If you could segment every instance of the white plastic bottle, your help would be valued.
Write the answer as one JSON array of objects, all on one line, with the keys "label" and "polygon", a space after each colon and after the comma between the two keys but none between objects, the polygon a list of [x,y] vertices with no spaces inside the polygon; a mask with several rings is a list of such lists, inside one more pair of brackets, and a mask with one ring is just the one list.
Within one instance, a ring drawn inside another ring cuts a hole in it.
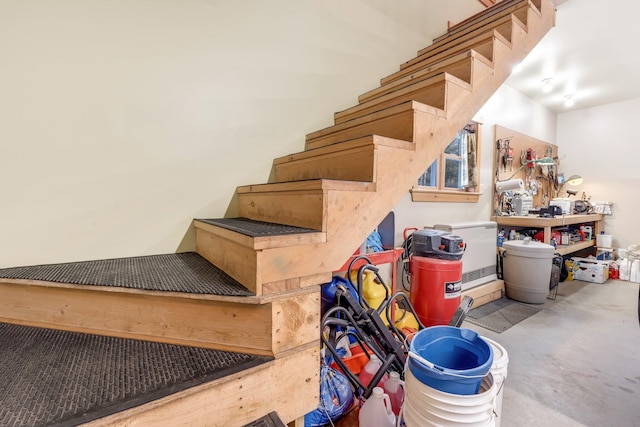
[{"label": "white plastic bottle", "polygon": [[[359,375],[359,379],[362,384],[366,387],[368,386],[375,375],[382,365],[382,363],[378,356],[374,354],[372,354],[369,361],[362,369]],[[377,386],[382,387],[388,378],[388,374],[385,373],[377,385]]]},{"label": "white plastic bottle", "polygon": [[619,277],[620,279],[625,281],[629,281],[630,277],[630,264],[628,259],[624,258],[621,262],[620,264]]},{"label": "white plastic bottle", "polygon": [[383,388],[384,392],[388,395],[390,400],[393,412],[397,416],[398,416],[403,403],[405,394],[404,389],[404,382],[400,380],[400,376],[398,372],[393,371],[389,373],[389,378],[384,384]]},{"label": "white plastic bottle", "polygon": [[388,395],[384,393],[383,389],[379,387],[374,387],[371,395],[365,402],[360,409],[359,414],[359,427],[394,427],[396,423],[396,416],[394,415]]},{"label": "white plastic bottle", "polygon": [[640,281],[640,260],[635,259],[631,264],[630,273],[630,279],[628,279],[632,282],[639,283]]}]

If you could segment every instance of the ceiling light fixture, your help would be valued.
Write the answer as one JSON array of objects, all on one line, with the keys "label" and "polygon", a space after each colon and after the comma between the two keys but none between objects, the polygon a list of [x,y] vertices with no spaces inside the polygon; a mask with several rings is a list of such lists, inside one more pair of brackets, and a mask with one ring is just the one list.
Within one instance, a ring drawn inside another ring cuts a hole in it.
[{"label": "ceiling light fixture", "polygon": [[565,95],[565,104],[564,102],[565,107],[571,107],[575,104],[575,100],[573,95],[571,94],[567,95]]},{"label": "ceiling light fixture", "polygon": [[546,78],[542,80],[542,88],[543,92],[548,93],[552,91],[553,87],[552,88],[552,83],[553,79],[551,78]]}]

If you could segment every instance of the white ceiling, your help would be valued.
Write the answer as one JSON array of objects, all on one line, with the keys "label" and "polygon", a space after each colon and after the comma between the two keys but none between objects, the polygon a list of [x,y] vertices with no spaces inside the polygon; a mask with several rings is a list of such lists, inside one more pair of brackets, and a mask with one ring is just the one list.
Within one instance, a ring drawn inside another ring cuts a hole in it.
[{"label": "white ceiling", "polygon": [[[640,97],[640,59],[638,42],[640,38],[640,3],[636,0],[553,0],[557,6],[556,25],[521,63],[522,67],[507,80],[508,85],[557,113],[596,106]],[[547,93],[542,92],[542,79],[552,78],[552,91]],[[564,105],[566,95],[572,95],[575,103],[571,108]]]}]

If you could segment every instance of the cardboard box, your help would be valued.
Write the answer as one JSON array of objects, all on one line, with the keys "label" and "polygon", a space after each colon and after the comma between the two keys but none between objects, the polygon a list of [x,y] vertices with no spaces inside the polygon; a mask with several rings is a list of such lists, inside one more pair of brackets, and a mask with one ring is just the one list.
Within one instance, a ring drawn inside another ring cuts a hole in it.
[{"label": "cardboard box", "polygon": [[609,265],[610,261],[604,261],[588,258],[579,258],[575,257],[572,259],[574,263],[573,272],[573,279],[595,283],[603,283],[609,278]]}]

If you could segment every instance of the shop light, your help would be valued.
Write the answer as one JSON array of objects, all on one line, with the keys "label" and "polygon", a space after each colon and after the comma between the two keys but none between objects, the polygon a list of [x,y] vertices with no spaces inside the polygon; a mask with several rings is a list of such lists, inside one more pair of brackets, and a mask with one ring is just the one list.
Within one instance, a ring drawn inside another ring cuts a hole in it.
[{"label": "shop light", "polygon": [[564,103],[565,107],[572,107],[574,104],[575,106],[575,100],[573,95],[571,94],[567,95],[565,95],[565,101]]}]

